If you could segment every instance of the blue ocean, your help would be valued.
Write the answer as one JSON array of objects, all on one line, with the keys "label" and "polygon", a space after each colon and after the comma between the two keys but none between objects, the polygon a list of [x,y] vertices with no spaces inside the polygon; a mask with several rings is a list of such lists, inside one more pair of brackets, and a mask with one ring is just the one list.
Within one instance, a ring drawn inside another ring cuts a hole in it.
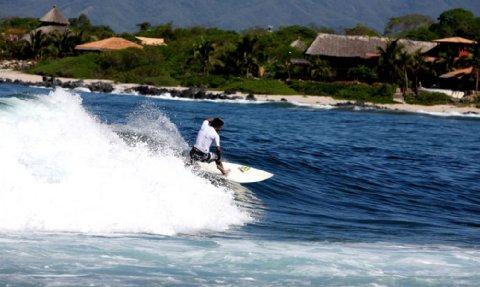
[{"label": "blue ocean", "polygon": [[[2,84],[0,90],[0,286],[390,286],[480,286],[480,117],[418,114],[361,109],[297,106],[287,103],[172,100],[168,96],[152,97],[133,95],[86,93]],[[226,161],[248,165],[276,174],[265,182],[240,185],[203,175],[183,162],[203,119],[219,115],[226,123],[220,135]]]}]

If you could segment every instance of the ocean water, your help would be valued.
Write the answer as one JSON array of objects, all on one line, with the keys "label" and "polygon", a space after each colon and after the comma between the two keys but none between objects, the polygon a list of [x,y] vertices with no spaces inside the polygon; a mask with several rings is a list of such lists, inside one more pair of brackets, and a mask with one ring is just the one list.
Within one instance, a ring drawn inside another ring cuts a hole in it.
[{"label": "ocean water", "polygon": [[[471,116],[414,114],[301,106],[282,103],[243,103],[171,100],[168,96],[158,97],[73,92],[0,84],[0,286],[376,286],[480,286],[480,118]],[[222,116],[226,124],[221,134],[226,160],[264,169],[276,175],[268,181],[242,186],[203,176],[184,164],[183,159],[203,119],[210,116]]]}]

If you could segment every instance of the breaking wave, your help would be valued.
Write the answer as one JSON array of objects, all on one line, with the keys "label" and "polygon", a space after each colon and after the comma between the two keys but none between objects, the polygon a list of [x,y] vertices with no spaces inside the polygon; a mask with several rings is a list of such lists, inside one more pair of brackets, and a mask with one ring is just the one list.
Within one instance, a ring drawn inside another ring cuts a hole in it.
[{"label": "breaking wave", "polygon": [[[150,233],[166,235],[207,231],[223,231],[234,225],[241,225],[251,220],[249,214],[236,204],[232,191],[224,187],[212,185],[209,181],[197,176],[185,165],[180,155],[186,144],[176,128],[166,117],[152,107],[145,107],[144,112],[135,113],[130,117],[128,128],[111,126],[101,123],[83,108],[80,96],[61,89],[49,93],[28,98],[15,96],[0,99],[0,132],[2,136],[0,143],[0,188],[0,231],[58,231],[96,233]],[[143,136],[154,141],[154,149],[151,142],[143,140]]]}]

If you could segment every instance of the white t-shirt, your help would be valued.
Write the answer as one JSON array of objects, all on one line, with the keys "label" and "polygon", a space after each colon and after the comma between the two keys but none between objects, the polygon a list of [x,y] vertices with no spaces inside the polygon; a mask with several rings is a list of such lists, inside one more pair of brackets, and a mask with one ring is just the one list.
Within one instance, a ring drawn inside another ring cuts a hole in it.
[{"label": "white t-shirt", "polygon": [[217,147],[221,146],[220,145],[220,138],[217,132],[213,127],[209,125],[209,121],[205,120],[202,125],[200,130],[197,136],[195,145],[193,146],[195,147],[201,151],[205,153],[208,153],[210,149],[211,144],[212,144],[214,140]]}]

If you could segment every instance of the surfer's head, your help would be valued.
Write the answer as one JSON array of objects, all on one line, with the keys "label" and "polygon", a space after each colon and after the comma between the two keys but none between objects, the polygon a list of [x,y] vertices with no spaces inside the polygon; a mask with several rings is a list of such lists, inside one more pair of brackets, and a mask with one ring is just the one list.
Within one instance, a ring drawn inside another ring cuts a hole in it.
[{"label": "surfer's head", "polygon": [[223,127],[224,123],[220,118],[214,118],[210,123],[210,124],[214,129],[218,131]]}]

